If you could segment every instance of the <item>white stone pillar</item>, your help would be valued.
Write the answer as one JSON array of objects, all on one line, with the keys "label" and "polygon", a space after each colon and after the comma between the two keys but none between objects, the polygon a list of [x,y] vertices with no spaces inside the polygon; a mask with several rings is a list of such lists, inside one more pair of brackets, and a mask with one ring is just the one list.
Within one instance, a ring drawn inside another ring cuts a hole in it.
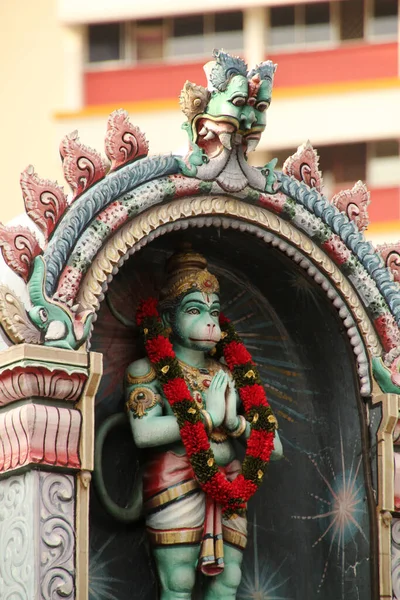
[{"label": "white stone pillar", "polygon": [[243,13],[243,29],[244,51],[244,57],[250,68],[265,59],[266,55],[267,12],[267,7],[252,7],[244,10]]},{"label": "white stone pillar", "polygon": [[82,109],[84,102],[84,90],[83,81],[85,58],[85,39],[86,31],[84,26],[65,26],[63,30],[64,74],[64,92],[63,97],[64,99],[63,106],[59,109],[67,111],[77,111]]}]

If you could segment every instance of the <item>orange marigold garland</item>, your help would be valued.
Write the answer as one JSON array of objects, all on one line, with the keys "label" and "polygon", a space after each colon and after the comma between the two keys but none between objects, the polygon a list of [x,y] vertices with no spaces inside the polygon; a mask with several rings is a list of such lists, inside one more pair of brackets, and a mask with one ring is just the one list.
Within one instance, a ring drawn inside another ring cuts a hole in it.
[{"label": "orange marigold garland", "polygon": [[215,358],[224,358],[231,372],[244,409],[244,415],[251,428],[241,472],[235,480],[229,482],[216,463],[202,419],[200,411],[190,392],[166,331],[163,327],[155,298],[150,298],[140,304],[136,315],[137,323],[143,330],[146,351],[163,389],[164,394],[172,409],[179,425],[181,437],[196,478],[203,490],[221,505],[223,514],[228,517],[234,514],[243,514],[247,502],[260,485],[267,467],[274,444],[274,436],[277,422],[267,400],[266,395],[253,360],[231,323],[224,315],[220,315],[220,323],[223,334],[221,341],[216,346]]}]

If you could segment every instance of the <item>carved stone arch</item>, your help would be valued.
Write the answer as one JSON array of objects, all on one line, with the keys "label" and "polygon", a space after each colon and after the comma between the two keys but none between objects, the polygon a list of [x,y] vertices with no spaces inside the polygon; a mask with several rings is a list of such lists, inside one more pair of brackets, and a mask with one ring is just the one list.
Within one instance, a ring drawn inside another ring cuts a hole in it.
[{"label": "carved stone arch", "polygon": [[112,280],[127,259],[157,237],[189,227],[219,227],[242,230],[263,239],[266,243],[278,248],[316,280],[338,311],[350,338],[357,364],[360,383],[360,391],[363,396],[370,396],[372,387],[369,365],[369,356],[381,356],[382,346],[363,305],[354,288],[328,255],[323,252],[308,236],[266,209],[256,206],[249,205],[237,199],[221,196],[200,197],[184,198],[161,205],[157,204],[129,222],[115,233],[105,244],[96,256],[81,283],[75,299],[86,309],[97,311]]},{"label": "carved stone arch", "polygon": [[[269,249],[284,256],[296,268],[303,270],[305,278],[311,277],[320,288],[327,304],[332,303],[347,331],[353,351],[354,364],[359,360],[359,389],[366,398],[371,394],[371,382],[369,368],[370,355],[378,356],[382,351],[381,344],[362,303],[354,288],[331,258],[308,236],[267,209],[250,205],[240,200],[225,196],[211,195],[179,199],[154,206],[128,223],[111,237],[96,257],[81,284],[78,300],[85,306],[101,310],[105,308],[104,298],[112,293],[119,276],[129,277],[125,270],[133,260],[139,266],[142,256],[155,245],[166,242],[167,238],[185,231],[196,232],[200,238],[208,230],[221,230],[226,237],[238,231],[245,237],[253,239],[268,253]],[[349,388],[347,402],[354,408],[357,385],[355,391]],[[101,339],[105,330],[101,329],[104,312],[94,326],[94,337],[98,326]],[[299,510],[292,515],[302,523],[306,513]],[[92,523],[93,535],[99,535],[98,520]],[[375,514],[372,510],[370,524],[375,528]],[[358,421],[353,421],[354,432],[358,427]],[[371,538],[371,546],[375,549],[376,540]],[[354,409],[350,418],[355,418]],[[124,544],[122,539],[115,544]],[[95,344],[95,351],[101,349]],[[104,417],[105,408],[99,420]],[[207,246],[204,241],[203,251]],[[96,537],[96,543],[101,547]]]}]

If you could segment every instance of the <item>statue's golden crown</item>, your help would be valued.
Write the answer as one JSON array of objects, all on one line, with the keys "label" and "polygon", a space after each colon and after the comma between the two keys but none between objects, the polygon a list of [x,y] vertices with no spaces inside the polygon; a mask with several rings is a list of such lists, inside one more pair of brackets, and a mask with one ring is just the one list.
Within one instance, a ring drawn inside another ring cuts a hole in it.
[{"label": "statue's golden crown", "polygon": [[207,270],[207,261],[203,255],[195,252],[189,247],[183,250],[175,253],[171,256],[166,265],[167,275],[166,281],[161,291],[160,299],[163,300],[176,298],[191,291],[199,291],[205,294],[219,293],[219,284],[217,278]]}]

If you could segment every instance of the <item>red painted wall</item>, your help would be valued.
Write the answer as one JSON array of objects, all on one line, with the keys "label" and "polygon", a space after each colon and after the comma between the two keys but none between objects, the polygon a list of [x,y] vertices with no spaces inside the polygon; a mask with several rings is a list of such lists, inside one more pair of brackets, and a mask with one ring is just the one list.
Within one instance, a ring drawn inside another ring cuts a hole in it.
[{"label": "red painted wall", "polygon": [[[275,81],[276,88],[305,85],[326,84],[393,77],[398,74],[397,59],[397,43],[377,44],[364,44],[348,44],[335,49],[303,52],[275,54],[268,56],[279,65]],[[90,106],[102,104],[151,100],[177,99],[184,82],[188,79],[198,84],[205,84],[205,76],[202,69],[203,61],[192,63],[143,65],[113,70],[97,71],[89,71],[84,74],[85,105]]]},{"label": "red painted wall", "polygon": [[287,54],[274,55],[270,58],[279,64],[276,76],[276,85],[285,87],[305,85],[326,84],[384,78],[397,76],[398,47],[396,42],[383,44],[348,44],[331,50],[303,52]]},{"label": "red painted wall", "polygon": [[370,189],[371,198],[371,202],[368,209],[371,224],[388,221],[400,220],[400,187],[394,187],[392,188],[378,188]]}]

